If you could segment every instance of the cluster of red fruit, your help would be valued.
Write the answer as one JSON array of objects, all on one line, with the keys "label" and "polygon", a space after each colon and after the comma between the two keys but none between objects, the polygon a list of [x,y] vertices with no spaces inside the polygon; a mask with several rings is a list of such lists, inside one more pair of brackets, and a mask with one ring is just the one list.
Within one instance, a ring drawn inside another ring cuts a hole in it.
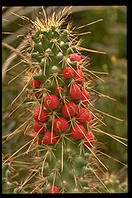
[{"label": "cluster of red fruit", "polygon": [[[34,89],[39,88],[40,88],[42,84],[39,80],[35,80],[33,77],[30,82],[30,84]],[[39,91],[34,91],[34,96],[35,94],[36,98],[41,98],[42,97],[42,93]],[[38,73],[41,71],[38,69],[36,69],[35,72]]]},{"label": "cluster of red fruit", "polygon": [[[56,144],[58,140],[58,137],[55,132],[60,133],[65,131],[69,128],[69,124],[66,118],[70,118],[74,116],[77,121],[79,124],[74,125],[70,132],[72,137],[73,138],[77,140],[84,139],[84,145],[90,146],[94,144],[95,140],[94,134],[90,131],[87,132],[84,126],[83,125],[84,122],[88,121],[88,125],[89,127],[92,123],[93,118],[92,116],[88,110],[82,107],[78,108],[78,106],[73,102],[69,102],[65,103],[62,107],[62,114],[65,116],[56,118],[53,122],[53,130],[54,132],[48,131],[45,122],[47,122],[50,118],[50,116],[47,110],[51,111],[57,109],[60,105],[61,103],[59,97],[53,94],[50,94],[44,98],[43,106],[39,106],[35,109],[34,114],[34,132],[43,133],[44,133],[44,135],[42,139],[38,139],[39,143],[50,144]],[[70,87],[69,91],[69,95],[72,100],[76,100],[81,99],[81,103],[86,104],[90,98],[89,92],[83,87],[80,83],[85,81],[85,77],[83,72],[79,69],[75,70],[71,67],[65,67],[63,70],[63,75],[66,79],[74,77],[75,78],[75,82]],[[71,54],[70,56],[70,60],[78,62],[81,61],[81,56],[77,54]],[[34,88],[41,86],[41,82],[37,80],[32,79],[31,84]],[[64,87],[62,88],[58,88],[57,86],[56,91],[62,94],[65,89]]]}]

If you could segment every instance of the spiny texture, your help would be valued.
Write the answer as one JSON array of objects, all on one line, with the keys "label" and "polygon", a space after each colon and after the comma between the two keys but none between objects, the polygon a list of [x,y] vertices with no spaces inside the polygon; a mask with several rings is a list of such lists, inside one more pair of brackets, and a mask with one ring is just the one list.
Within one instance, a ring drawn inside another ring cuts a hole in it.
[{"label": "spiny texture", "polygon": [[[96,78],[101,79],[94,72],[89,70],[90,61],[88,56],[83,55],[82,50],[86,51],[90,51],[89,49],[81,48],[80,44],[81,42],[77,40],[77,33],[71,29],[71,21],[67,25],[65,29],[63,25],[68,16],[68,12],[69,8],[65,8],[60,14],[62,15],[53,13],[52,17],[47,18],[45,11],[43,10],[43,16],[37,16],[35,21],[32,21],[31,31],[27,35],[25,49],[22,51],[26,58],[26,63],[29,69],[24,78],[29,94],[25,104],[28,112],[28,116],[25,122],[28,122],[25,134],[31,137],[27,151],[23,154],[31,154],[32,156],[30,163],[34,164],[34,168],[32,168],[31,173],[20,186],[19,191],[21,192],[38,193],[85,193],[92,192],[97,181],[97,175],[96,171],[100,165],[106,170],[105,166],[96,154],[99,151],[97,150],[98,142],[96,137],[96,133],[101,132],[98,128],[98,124],[104,124],[102,120],[103,116],[95,109],[94,104],[100,95],[94,89]],[[107,187],[104,184],[103,188],[108,191]],[[39,160],[37,165],[35,159]]]},{"label": "spiny texture", "polygon": [[18,186],[18,182],[16,181],[12,181],[11,179],[13,176],[13,171],[10,167],[10,165],[11,164],[7,163],[3,165],[2,168],[2,181],[3,193],[6,194],[10,194],[15,193],[13,194],[17,193],[17,189],[16,187]]},{"label": "spiny texture", "polygon": [[[88,181],[86,178],[88,166],[87,156],[88,152],[86,146],[92,148],[96,139],[93,133],[88,131],[90,130],[90,122],[95,118],[93,117],[89,107],[92,100],[88,89],[85,83],[86,79],[88,80],[87,75],[83,70],[84,66],[82,55],[77,50],[70,37],[70,32],[66,29],[57,29],[52,25],[50,30],[44,31],[40,29],[31,36],[33,46],[31,55],[32,61],[36,61],[39,68],[39,73],[35,74],[31,80],[31,84],[32,88],[38,88],[41,98],[39,101],[39,106],[36,106],[34,112],[34,119],[42,122],[42,125],[35,122],[34,127],[34,131],[38,133],[38,142],[46,149],[41,154],[41,156],[45,156],[43,167],[43,175],[47,180],[48,184],[43,188],[43,192],[50,192],[49,186],[56,185],[60,190],[55,192],[89,192]],[[90,132],[92,136],[88,136]],[[49,149],[53,149],[52,153]],[[40,132],[42,136],[39,136]]]},{"label": "spiny texture", "polygon": [[[120,179],[120,177],[123,175],[118,175],[118,176],[114,173],[110,174],[109,176],[108,172],[105,176],[104,182],[107,187],[108,189],[109,187],[110,192],[113,193],[123,193],[127,192],[127,188],[128,182],[126,177],[125,176],[122,182]],[[102,192],[104,192],[104,189],[103,191],[102,186],[99,186],[99,190]]]}]

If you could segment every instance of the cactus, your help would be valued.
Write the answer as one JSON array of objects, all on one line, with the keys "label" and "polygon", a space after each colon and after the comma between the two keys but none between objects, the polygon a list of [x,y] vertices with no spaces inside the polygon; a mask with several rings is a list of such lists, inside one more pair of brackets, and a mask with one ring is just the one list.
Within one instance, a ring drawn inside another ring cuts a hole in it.
[{"label": "cactus", "polygon": [[[124,178],[122,182],[119,177],[119,175],[118,177],[115,173],[109,174],[108,173],[105,175],[104,182],[105,184],[112,194],[113,193],[123,193],[127,192],[127,184],[128,186],[127,176],[125,179]],[[102,186],[99,186],[99,189],[101,192],[105,192],[103,188],[102,190]]]},{"label": "cactus", "polygon": [[[97,84],[96,79],[102,79],[93,71],[89,70],[90,62],[89,57],[84,55],[81,51],[86,51],[105,54],[105,52],[101,52],[94,50],[86,49],[81,46],[81,40],[77,40],[78,35],[72,27],[69,21],[65,28],[65,23],[68,17],[71,8],[64,8],[59,14],[53,13],[49,18],[42,7],[42,16],[37,15],[35,21],[30,20],[32,24],[30,30],[26,36],[25,41],[25,45],[20,54],[27,69],[23,75],[23,79],[26,83],[21,92],[14,100],[11,104],[15,104],[16,101],[24,92],[26,99],[23,104],[26,110],[23,118],[23,123],[20,127],[20,131],[24,131],[24,135],[30,140],[15,153],[11,155],[5,162],[12,160],[12,165],[16,154],[20,152],[17,158],[22,157],[21,162],[25,160],[26,168],[31,171],[27,177],[24,166],[20,166],[23,176],[19,182],[17,192],[22,193],[88,193],[94,191],[94,186],[98,181],[97,169],[101,166],[105,171],[107,168],[97,155],[100,144],[97,139],[98,134],[106,133],[98,127],[105,124],[103,118],[105,114],[95,108],[95,104],[100,96],[108,97],[93,89]],[[22,156],[29,156],[28,162],[30,161],[31,167],[29,167],[27,162]],[[110,192],[106,185],[103,184],[103,190]],[[20,171],[19,165],[15,170]],[[106,74],[102,72],[101,74]]]},{"label": "cactus", "polygon": [[2,167],[2,189],[4,194],[8,194],[17,193],[17,190],[18,182],[14,180],[15,181],[12,181],[12,177],[14,177],[14,170],[11,168],[9,163],[5,163]]}]

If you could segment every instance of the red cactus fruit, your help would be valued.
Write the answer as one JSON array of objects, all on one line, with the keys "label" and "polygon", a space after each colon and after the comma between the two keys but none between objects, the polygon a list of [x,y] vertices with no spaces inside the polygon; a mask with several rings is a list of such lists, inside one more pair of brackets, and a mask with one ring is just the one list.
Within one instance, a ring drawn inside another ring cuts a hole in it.
[{"label": "red cactus fruit", "polygon": [[53,110],[58,108],[60,104],[60,100],[59,99],[56,95],[52,94],[47,96],[46,96],[44,100],[44,106],[48,109]]},{"label": "red cactus fruit", "polygon": [[38,73],[40,73],[40,69],[38,68],[36,68],[35,72]]},{"label": "red cactus fruit", "polygon": [[78,68],[76,72],[74,72],[74,75],[76,82],[80,83],[85,81],[85,77],[83,71],[79,69]]},{"label": "red cactus fruit", "polygon": [[65,91],[65,87],[56,87],[55,91],[58,93],[63,93]]},{"label": "red cactus fruit", "polygon": [[69,95],[71,99],[75,100],[80,99],[82,94],[79,86],[75,83],[73,84],[72,84],[69,90]]},{"label": "red cactus fruit", "polygon": [[84,89],[86,88],[82,87],[82,96],[81,94],[82,103],[84,104],[88,103],[88,100],[90,100],[90,95],[88,91]]},{"label": "red cactus fruit", "polygon": [[[42,84],[39,80],[35,80],[33,77],[30,82],[30,85],[34,88],[39,88],[41,85]],[[41,72],[40,71],[40,69],[38,68],[34,71],[37,73]],[[36,97],[37,97],[37,96],[36,95]]]},{"label": "red cactus fruit", "polygon": [[90,131],[88,131],[86,135],[87,139],[85,137],[85,140],[83,144],[89,146],[87,147],[91,147],[95,142],[96,141],[95,138],[94,134]]},{"label": "red cactus fruit", "polygon": [[93,116],[89,113],[88,119],[88,123],[87,126],[90,127],[93,123]]},{"label": "red cactus fruit", "polygon": [[63,74],[64,78],[68,79],[74,76],[74,71],[71,67],[67,67],[63,69]]},{"label": "red cactus fruit", "polygon": [[38,80],[36,80],[32,78],[30,82],[30,83],[33,88],[39,88],[40,87],[42,83]]},{"label": "red cactus fruit", "polygon": [[56,132],[62,132],[66,130],[67,130],[67,129],[69,126],[68,122],[65,118],[61,117],[58,117],[60,118],[56,118],[54,121],[53,128]]},{"label": "red cactus fruit", "polygon": [[88,116],[88,121],[91,122],[89,121],[93,120],[93,117],[90,112]]},{"label": "red cactus fruit", "polygon": [[83,108],[80,108],[78,113],[76,117],[77,121],[82,122],[91,121],[92,120],[92,116],[87,109]]},{"label": "red cactus fruit", "polygon": [[73,115],[77,114],[78,110],[78,108],[76,104],[72,102],[69,102],[65,104],[62,108],[62,112],[66,117],[75,116]]},{"label": "red cactus fruit", "polygon": [[30,137],[34,138],[36,134],[36,133],[33,129],[29,135]]},{"label": "red cactus fruit", "polygon": [[39,144],[42,144],[42,139],[38,137],[37,136],[37,140]]},{"label": "red cactus fruit", "polygon": [[70,60],[73,61],[78,61],[78,63],[81,59],[81,56],[75,53],[74,53],[70,55]]},{"label": "red cactus fruit", "polygon": [[43,143],[46,144],[56,144],[58,140],[58,136],[54,133],[50,131],[47,131],[44,135],[43,139],[42,140]]},{"label": "red cactus fruit", "polygon": [[[36,132],[33,130],[30,135],[31,138],[34,138],[36,136]],[[40,145],[42,143],[42,139],[40,139],[37,135],[36,139],[37,137],[37,141]]]},{"label": "red cactus fruit", "polygon": [[49,188],[49,193],[55,194],[59,193],[59,188],[57,186],[53,186]]},{"label": "red cactus fruit", "polygon": [[37,98],[42,98],[42,94],[43,95],[41,92],[37,91],[35,91],[34,94],[36,97]]},{"label": "red cactus fruit", "polygon": [[44,127],[42,123],[37,121],[36,119],[34,122],[34,123],[33,127],[35,132],[44,133],[46,131],[46,127]]},{"label": "red cactus fruit", "polygon": [[78,125],[78,124],[74,126],[71,130],[71,134],[72,138],[76,139],[77,140],[82,139],[86,136],[83,135],[86,134],[86,130],[84,126],[82,125]]},{"label": "red cactus fruit", "polygon": [[34,119],[41,122],[45,122],[49,119],[49,115],[47,111],[42,108],[42,106],[39,106],[35,109],[34,114]]}]

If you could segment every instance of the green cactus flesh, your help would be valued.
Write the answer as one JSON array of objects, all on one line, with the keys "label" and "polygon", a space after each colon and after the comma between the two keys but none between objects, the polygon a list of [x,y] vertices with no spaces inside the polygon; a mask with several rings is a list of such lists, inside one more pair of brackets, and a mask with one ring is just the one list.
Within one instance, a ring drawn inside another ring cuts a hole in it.
[{"label": "green cactus flesh", "polygon": [[[53,120],[57,117],[65,117],[62,112],[62,106],[68,101],[73,101],[69,96],[69,87],[71,83],[75,83],[74,77],[67,79],[62,75],[63,69],[69,66],[73,68],[75,72],[74,64],[70,59],[70,54],[78,53],[76,48],[70,41],[70,34],[68,30],[64,29],[58,29],[56,30],[54,26],[50,26],[52,27],[47,31],[39,30],[32,35],[31,40],[32,38],[34,48],[32,50],[31,54],[32,60],[36,61],[41,70],[40,74],[33,75],[33,78],[40,81],[44,90],[44,96],[39,100],[40,105],[43,104],[43,99],[46,95],[53,94],[59,97],[60,101],[60,106],[55,110],[47,109],[51,117],[46,123],[47,128],[54,133],[52,126]],[[59,137],[58,141],[55,145],[45,146],[43,143],[42,145],[45,149],[41,154],[45,162],[41,168],[42,174],[46,178],[47,182],[46,186],[42,189],[44,193],[49,191],[49,187],[54,185],[59,187],[60,192],[89,192],[88,181],[86,178],[87,176],[87,169],[89,165],[88,158],[84,156],[89,152],[82,143],[83,140],[75,140],[70,137],[70,130],[73,125],[77,124],[72,116],[68,119],[66,118],[70,124],[70,126],[68,130],[61,133],[62,134],[56,133]],[[57,93],[55,89],[57,87],[65,87],[65,91],[62,93]],[[81,100],[74,101],[78,106],[81,107]],[[43,134],[41,134],[41,138],[43,139]],[[87,109],[89,104],[85,106]]]},{"label": "green cactus flesh", "polygon": [[[51,153],[49,152],[45,163],[47,164],[42,168],[44,177],[47,179],[48,184],[47,186],[43,188],[43,192],[48,192],[49,190],[49,186],[58,186],[60,190],[60,192],[89,192],[88,184],[88,180],[86,180],[86,172],[88,172],[84,169],[88,166],[88,163],[86,159],[85,154],[80,155],[79,149],[77,148],[77,144],[72,143],[68,141],[65,141],[65,142],[62,150],[62,142],[58,143],[55,147],[56,150]],[[46,153],[46,151],[45,151],[43,155],[44,157]],[[62,151],[64,150],[63,154],[61,154],[61,150]]]}]

